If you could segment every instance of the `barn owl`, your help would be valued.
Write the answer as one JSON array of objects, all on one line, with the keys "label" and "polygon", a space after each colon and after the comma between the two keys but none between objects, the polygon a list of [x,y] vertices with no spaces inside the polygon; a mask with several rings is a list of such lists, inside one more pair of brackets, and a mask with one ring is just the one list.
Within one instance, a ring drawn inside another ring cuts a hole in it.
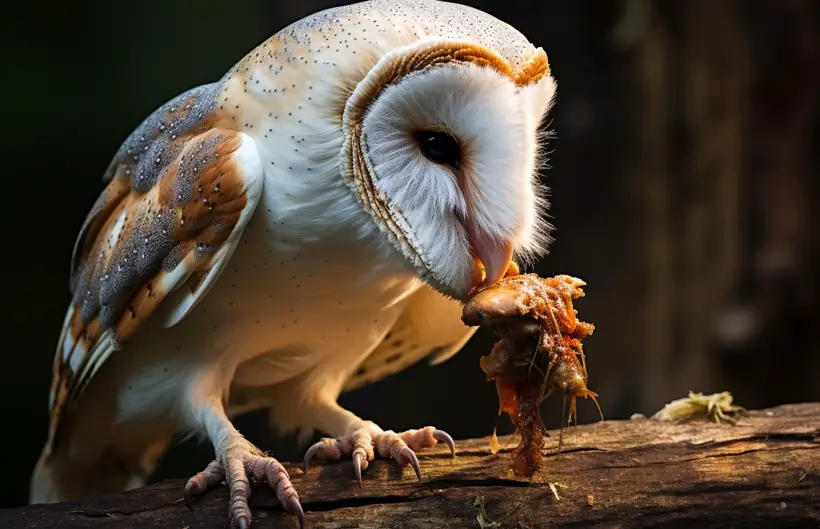
[{"label": "barn owl", "polygon": [[396,434],[337,405],[339,394],[386,377],[422,360],[441,363],[459,351],[475,332],[460,321],[462,306],[474,287],[493,284],[516,262],[526,263],[545,254],[550,240],[549,226],[539,213],[547,204],[537,176],[541,155],[540,126],[553,104],[556,87],[545,52],[509,25],[477,9],[433,0],[374,0],[325,10],[295,22],[252,50],[217,82],[192,88],[155,110],[124,142],[104,174],[105,187],[78,233],[71,264],[71,295],[55,355],[50,396],[49,434],[31,479],[32,503],[72,500],[142,486],[175,434],[198,436],[212,443],[216,459],[186,483],[185,498],[193,498],[224,481],[230,489],[229,517],[235,528],[250,526],[249,481],[268,482],[286,510],[305,522],[300,500],[282,464],[250,443],[232,424],[231,417],[250,410],[267,408],[278,431],[329,435],[308,449],[304,460],[352,460],[357,480],[376,455],[419,470],[416,452],[440,442],[455,450],[451,436],[431,426]]}]

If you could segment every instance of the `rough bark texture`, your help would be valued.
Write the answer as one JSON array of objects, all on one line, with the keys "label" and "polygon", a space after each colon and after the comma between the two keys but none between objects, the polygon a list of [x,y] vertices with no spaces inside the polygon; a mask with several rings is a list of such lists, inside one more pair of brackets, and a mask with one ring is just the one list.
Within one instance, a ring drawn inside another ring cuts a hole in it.
[{"label": "rough bark texture", "polygon": [[[365,474],[364,488],[358,489],[349,463],[316,465],[305,476],[296,464],[288,467],[307,514],[307,525],[314,528],[365,527],[483,527],[552,527],[556,526],[727,527],[820,527],[820,403],[808,403],[752,412],[735,426],[694,419],[680,425],[645,419],[603,422],[576,427],[565,432],[562,453],[556,454],[557,432],[552,432],[550,453],[533,482],[513,479],[508,470],[515,439],[501,438],[502,451],[491,456],[488,438],[459,441],[455,459],[439,449],[420,456],[423,478],[419,483],[410,471],[387,461],[376,461]],[[11,529],[56,527],[177,528],[226,528],[227,491],[223,486],[204,496],[192,511],[180,499],[184,482],[176,480],[86,502],[33,506],[0,512],[0,527]],[[254,487],[252,503],[255,527],[299,527],[294,517],[285,514],[265,486]],[[486,516],[478,519],[482,498]]]}]

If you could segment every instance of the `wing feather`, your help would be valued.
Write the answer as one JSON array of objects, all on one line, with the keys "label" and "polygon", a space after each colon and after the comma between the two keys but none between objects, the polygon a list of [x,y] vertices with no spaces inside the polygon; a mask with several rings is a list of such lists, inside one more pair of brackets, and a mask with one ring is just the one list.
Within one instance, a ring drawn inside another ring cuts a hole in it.
[{"label": "wing feather", "polygon": [[448,359],[458,352],[475,333],[476,328],[465,326],[461,320],[462,304],[455,300],[443,296],[427,285],[423,286],[411,295],[404,310],[385,338],[365,360],[354,374],[347,380],[343,390],[350,391],[380,380],[396,373],[412,365],[426,357],[430,357],[430,363],[436,365]]},{"label": "wing feather", "polygon": [[[129,136],[112,159],[103,176],[103,182],[109,184],[99,196],[86,218],[75,241],[71,266],[71,290],[75,291],[83,262],[103,225],[110,217],[112,211],[132,189],[150,186],[159,173],[178,152],[188,138],[212,126],[215,122],[215,100],[221,84],[212,83],[195,87],[175,97],[150,114]],[[157,158],[163,163],[149,163]]]},{"label": "wing feather", "polygon": [[[72,301],[66,316],[55,357],[52,380],[50,429],[47,450],[52,450],[60,422],[107,359],[142,328],[143,324],[162,306],[166,328],[180,322],[205,295],[230,258],[260,199],[263,183],[263,169],[252,137],[222,126],[206,106],[215,89],[208,84],[180,96],[159,109],[135,131],[115,158],[106,174],[107,186],[93,207],[80,231],[72,260]],[[149,134],[149,129],[163,130],[165,134]],[[168,296],[181,288],[181,295]]]}]

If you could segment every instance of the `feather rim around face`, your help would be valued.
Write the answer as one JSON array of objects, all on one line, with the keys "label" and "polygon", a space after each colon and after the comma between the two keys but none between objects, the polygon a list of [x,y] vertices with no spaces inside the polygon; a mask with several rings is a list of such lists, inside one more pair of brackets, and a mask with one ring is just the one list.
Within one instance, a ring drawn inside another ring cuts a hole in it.
[{"label": "feather rim around face", "polygon": [[507,78],[519,89],[552,79],[547,55],[542,48],[536,48],[532,56],[518,68],[514,68],[509,62],[488,48],[466,41],[434,37],[428,37],[409,45],[397,48],[384,55],[358,84],[345,105],[342,118],[342,127],[345,138],[341,153],[342,178],[377,225],[395,247],[418,269],[422,271],[422,278],[433,282],[445,289],[444,283],[434,274],[432,264],[427,262],[409,224],[401,213],[374,184],[375,171],[369,159],[366,136],[363,130],[363,122],[368,109],[385,89],[400,82],[406,76],[449,64],[468,64],[492,69]]}]

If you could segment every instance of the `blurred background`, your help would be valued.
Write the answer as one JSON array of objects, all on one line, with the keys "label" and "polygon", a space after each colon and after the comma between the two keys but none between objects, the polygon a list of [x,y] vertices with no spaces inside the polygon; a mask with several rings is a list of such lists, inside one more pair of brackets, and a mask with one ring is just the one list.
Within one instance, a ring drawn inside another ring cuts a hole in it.
[{"label": "blurred background", "polygon": [[[580,316],[598,327],[585,343],[591,388],[598,393],[606,419],[626,418],[636,411],[649,414],[689,391],[732,391],[736,403],[751,408],[820,399],[820,70],[820,2],[809,0],[677,0],[671,1],[465,0],[511,24],[547,51],[560,90],[550,125],[558,136],[551,142],[551,168],[543,176],[550,187],[556,243],[535,271],[541,274],[569,273],[588,281],[587,297],[576,303]],[[101,176],[120,143],[141,120],[170,97],[199,84],[215,81],[247,52],[287,24],[315,11],[343,3],[319,0],[146,0],[139,2],[54,3],[8,2],[2,7],[3,152],[6,292],[14,303],[7,309],[2,391],[4,475],[0,497],[3,508],[27,503],[29,475],[45,440],[51,362],[67,303],[69,260],[75,235],[102,187]],[[342,404],[387,428],[398,430],[434,424],[461,438],[511,432],[508,419],[496,417],[497,396],[477,364],[495,339],[484,329],[453,360],[433,369],[423,363],[387,380],[341,397]],[[213,459],[209,446],[188,442],[173,447],[154,479],[189,476]],[[264,412],[239,418],[238,429],[282,460],[300,460],[303,453],[290,439],[275,439],[268,431]],[[543,410],[550,429],[561,425],[560,396]],[[598,419],[591,401],[580,401],[580,423]]]}]

